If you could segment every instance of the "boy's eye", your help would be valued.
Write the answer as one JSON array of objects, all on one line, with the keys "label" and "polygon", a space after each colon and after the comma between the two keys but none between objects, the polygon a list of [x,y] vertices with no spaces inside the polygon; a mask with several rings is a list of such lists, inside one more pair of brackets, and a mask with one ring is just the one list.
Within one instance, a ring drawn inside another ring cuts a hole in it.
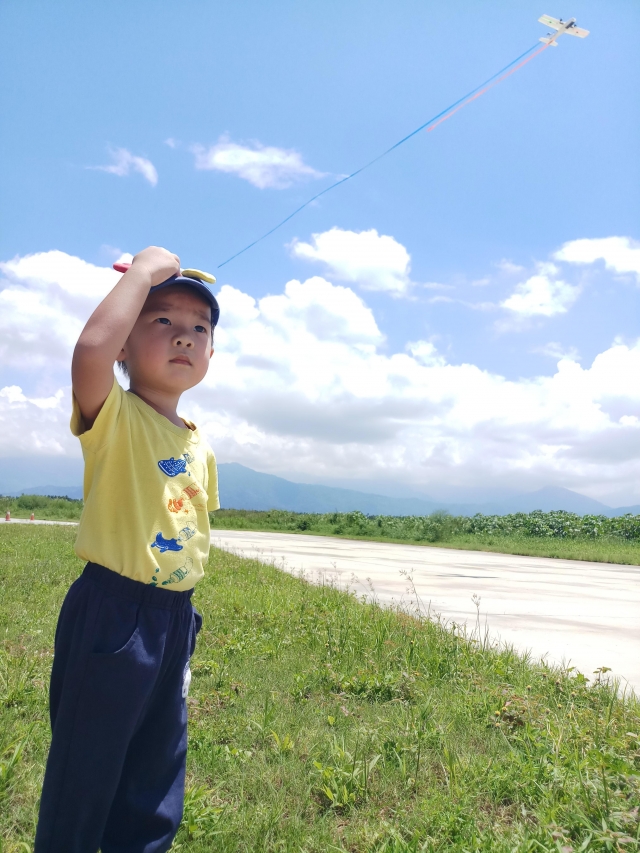
[{"label": "boy's eye", "polygon": [[196,325],[194,328],[196,332],[202,333],[206,333],[207,332],[206,328],[201,325]]},{"label": "boy's eye", "polygon": [[162,318],[157,318],[157,322],[167,325],[171,325],[171,323],[169,319],[165,317],[160,317]]}]

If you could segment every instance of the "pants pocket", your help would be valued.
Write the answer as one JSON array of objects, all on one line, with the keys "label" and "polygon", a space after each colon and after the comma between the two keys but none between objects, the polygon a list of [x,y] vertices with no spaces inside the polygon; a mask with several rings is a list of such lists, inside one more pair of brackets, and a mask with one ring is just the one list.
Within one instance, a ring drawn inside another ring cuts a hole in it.
[{"label": "pants pocket", "polygon": [[126,653],[135,643],[139,629],[139,623],[140,603],[117,596],[105,594],[101,601],[95,628],[93,645],[91,650],[93,655],[116,655]]},{"label": "pants pocket", "polygon": [[201,614],[193,607],[193,614],[191,634],[190,641],[189,657],[190,659],[195,650],[197,635],[201,629],[203,620]]},{"label": "pants pocket", "polygon": [[197,635],[200,631],[203,623],[203,619],[200,613],[193,607],[193,614],[195,625],[195,632]]}]

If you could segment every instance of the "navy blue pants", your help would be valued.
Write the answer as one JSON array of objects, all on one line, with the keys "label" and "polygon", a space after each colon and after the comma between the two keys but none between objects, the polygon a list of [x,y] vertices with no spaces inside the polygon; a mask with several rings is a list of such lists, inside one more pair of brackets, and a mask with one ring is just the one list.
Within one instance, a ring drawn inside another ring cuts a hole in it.
[{"label": "navy blue pants", "polygon": [[52,741],[45,774],[34,853],[138,853],[163,853],[170,848],[182,817],[187,740],[186,677],[201,620],[190,601],[192,591],[177,592],[145,585],[91,562],[67,592],[58,621],[50,693]]}]

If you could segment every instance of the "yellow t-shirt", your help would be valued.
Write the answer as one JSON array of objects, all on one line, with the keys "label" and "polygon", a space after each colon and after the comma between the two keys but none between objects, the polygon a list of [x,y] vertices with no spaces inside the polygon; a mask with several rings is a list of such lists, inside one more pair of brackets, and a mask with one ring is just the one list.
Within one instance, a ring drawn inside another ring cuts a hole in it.
[{"label": "yellow t-shirt", "polygon": [[177,427],[134,394],[123,390],[114,377],[113,387],[92,427],[86,431],[75,397],[71,422],[71,432],[80,438],[85,462],[84,485],[84,507],[79,526],[75,549],[81,559],[97,563],[137,581],[172,590],[190,590],[202,576],[210,545],[209,511],[219,509],[217,472],[214,454],[196,428]]}]

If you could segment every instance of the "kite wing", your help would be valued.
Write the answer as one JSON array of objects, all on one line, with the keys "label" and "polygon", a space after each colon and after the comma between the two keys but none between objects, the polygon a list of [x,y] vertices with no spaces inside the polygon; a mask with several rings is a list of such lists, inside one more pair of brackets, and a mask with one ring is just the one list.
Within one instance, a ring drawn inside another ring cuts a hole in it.
[{"label": "kite wing", "polygon": [[561,21],[552,17],[545,15],[543,15],[538,19],[540,23],[542,23],[556,30],[560,29],[562,25]]},{"label": "kite wing", "polygon": [[582,38],[586,37],[590,34],[588,30],[574,26],[569,28],[565,31],[567,34]]}]

